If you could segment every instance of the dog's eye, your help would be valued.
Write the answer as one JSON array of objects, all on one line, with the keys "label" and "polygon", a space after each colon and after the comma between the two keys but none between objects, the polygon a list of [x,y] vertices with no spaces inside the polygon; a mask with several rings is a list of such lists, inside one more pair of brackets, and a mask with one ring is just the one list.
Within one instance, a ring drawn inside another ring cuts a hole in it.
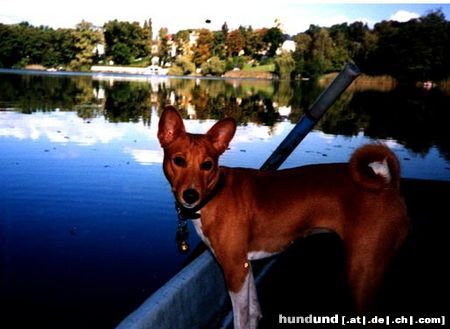
[{"label": "dog's eye", "polygon": [[203,162],[201,165],[201,169],[204,170],[208,171],[208,170],[212,169],[213,165],[212,161],[208,161],[210,160]]},{"label": "dog's eye", "polygon": [[173,160],[174,164],[179,167],[185,167],[186,165],[186,161],[183,157],[179,156],[176,156]]}]

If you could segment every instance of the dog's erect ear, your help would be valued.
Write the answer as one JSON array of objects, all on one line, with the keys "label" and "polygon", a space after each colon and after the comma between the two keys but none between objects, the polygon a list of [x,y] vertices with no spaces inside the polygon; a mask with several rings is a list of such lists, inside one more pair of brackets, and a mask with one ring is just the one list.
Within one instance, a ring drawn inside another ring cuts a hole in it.
[{"label": "dog's erect ear", "polygon": [[178,111],[172,106],[166,106],[160,118],[159,122],[158,133],[157,135],[160,143],[163,148],[167,147],[170,144],[176,139],[183,134],[185,134],[185,128],[181,117]]},{"label": "dog's erect ear", "polygon": [[233,137],[235,133],[236,129],[236,123],[234,119],[230,118],[225,118],[216,123],[206,134],[212,142],[215,149],[221,154],[228,148],[229,143]]}]

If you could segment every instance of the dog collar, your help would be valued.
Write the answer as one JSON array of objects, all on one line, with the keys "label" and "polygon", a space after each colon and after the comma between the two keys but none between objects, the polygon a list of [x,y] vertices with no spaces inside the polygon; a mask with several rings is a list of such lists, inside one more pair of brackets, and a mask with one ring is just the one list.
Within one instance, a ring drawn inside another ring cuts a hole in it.
[{"label": "dog collar", "polygon": [[219,191],[223,187],[224,183],[224,175],[221,170],[218,181],[209,195],[197,206],[191,209],[184,207],[179,203],[175,200],[175,208],[177,212],[178,219],[178,223],[175,241],[177,242],[178,249],[181,253],[185,253],[189,251],[189,243],[188,245],[189,231],[187,221],[190,219],[199,219],[201,216],[200,211]]}]

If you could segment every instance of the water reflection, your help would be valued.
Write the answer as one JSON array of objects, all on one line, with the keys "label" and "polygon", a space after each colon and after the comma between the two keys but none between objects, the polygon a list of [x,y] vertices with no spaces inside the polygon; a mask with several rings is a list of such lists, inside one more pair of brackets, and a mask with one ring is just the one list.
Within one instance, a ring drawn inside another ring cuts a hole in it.
[{"label": "water reflection", "polygon": [[[286,120],[294,124],[324,88],[318,83],[292,83],[284,81],[274,82],[269,81],[184,79],[161,78],[143,78],[137,81],[129,81],[128,77],[95,76],[57,77],[51,76],[2,74],[0,81],[0,108],[14,108],[24,113],[31,113],[37,111],[76,111],[78,116],[88,122],[97,117],[104,117],[110,122],[141,122],[145,125],[151,125],[151,109],[155,108],[159,111],[168,103],[173,104],[179,108],[185,118],[202,120],[211,119],[217,120],[225,116],[232,116],[242,125],[253,123],[272,127],[278,122]],[[349,136],[355,136],[361,131],[373,138],[393,138],[414,152],[425,154],[435,145],[446,159],[450,159],[450,148],[446,125],[449,120],[450,96],[438,90],[427,90],[411,88],[386,88],[382,84],[379,91],[361,84],[345,93],[332,107],[316,128],[327,133]]]},{"label": "water reflection", "polygon": [[[57,159],[72,158],[81,154],[85,155],[84,161],[91,161],[83,149],[89,148],[95,151],[100,147],[109,149],[118,158],[113,161],[127,164],[131,162],[143,165],[161,165],[163,154],[156,137],[159,115],[157,105],[152,105],[148,119],[145,125],[143,120],[136,122],[119,122],[111,123],[104,115],[87,120],[79,117],[77,113],[68,111],[36,112],[31,115],[13,111],[0,112],[0,143],[5,153],[13,154],[28,147],[38,148],[47,153],[50,158]],[[271,125],[266,125],[250,122],[239,126],[229,149],[221,159],[223,165],[258,168],[294,126],[289,120],[283,120]],[[352,151],[361,144],[370,143],[373,139],[362,130],[353,137],[316,130],[310,133],[299,148],[289,157],[282,167],[286,168],[307,164],[326,162],[346,162]],[[449,179],[449,166],[435,146],[431,146],[427,153],[416,153],[406,149],[397,141],[391,138],[383,138],[382,141],[390,146],[397,154],[402,164],[403,177],[435,179]],[[190,119],[185,121],[186,129],[194,133],[204,133],[214,124],[215,120],[209,119]],[[11,146],[7,140],[11,137],[23,143],[12,142]],[[103,166],[110,167],[106,162]],[[17,160],[22,156],[16,155]]]},{"label": "water reflection", "polygon": [[[53,143],[74,143],[87,146],[99,143],[109,143],[115,140],[122,139],[130,130],[129,126],[123,125],[112,125],[100,117],[94,118],[88,121],[84,120],[78,116],[76,112],[58,112],[49,113],[44,112],[26,116],[20,113],[14,112],[9,112],[1,113],[0,136],[13,137],[20,139],[26,139],[37,140],[41,138],[49,141]],[[146,128],[142,128],[143,132],[148,133]]]},{"label": "water reflection", "polygon": [[[177,251],[174,240],[177,219],[169,186],[161,170],[162,152],[156,137],[159,116],[164,105],[170,103],[179,107],[184,114],[187,131],[199,133],[206,131],[220,117],[233,116],[240,124],[228,151],[221,158],[222,165],[259,167],[291,129],[299,117],[323,89],[317,84],[294,84],[263,81],[233,81],[182,79],[154,79],[139,81],[126,81],[102,77],[55,77],[28,75],[0,75],[0,181],[3,185],[0,191],[0,285],[0,302],[6,305],[5,314],[22,314],[24,310],[32,315],[26,318],[11,316],[16,320],[31,321],[47,328],[59,328],[62,322],[69,328],[93,327],[98,328],[112,328],[156,289],[181,268],[185,260]],[[283,166],[290,167],[311,163],[347,161],[352,151],[361,144],[380,138],[391,147],[400,159],[404,177],[449,180],[449,164],[441,156],[448,153],[445,125],[448,121],[448,97],[438,93],[400,90],[382,92],[364,89],[345,93],[322,120],[318,129],[309,134]],[[192,233],[190,244],[194,246],[198,238]]]}]

